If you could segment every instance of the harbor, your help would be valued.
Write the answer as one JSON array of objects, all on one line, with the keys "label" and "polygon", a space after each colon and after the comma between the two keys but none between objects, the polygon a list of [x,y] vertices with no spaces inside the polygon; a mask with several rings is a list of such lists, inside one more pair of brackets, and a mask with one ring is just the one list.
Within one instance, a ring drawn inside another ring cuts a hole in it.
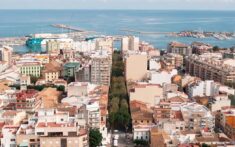
[{"label": "harbor", "polygon": [[0,45],[4,45],[3,46],[5,45],[12,46],[22,45],[25,45],[26,41],[28,38],[29,37],[10,37],[6,38],[0,38]]},{"label": "harbor", "polygon": [[202,38],[214,38],[218,40],[229,40],[235,38],[235,34],[231,32],[212,32],[204,31],[206,32],[202,31],[182,31],[178,33],[173,33],[169,34],[169,36],[178,37],[187,37],[200,38],[204,39]]}]

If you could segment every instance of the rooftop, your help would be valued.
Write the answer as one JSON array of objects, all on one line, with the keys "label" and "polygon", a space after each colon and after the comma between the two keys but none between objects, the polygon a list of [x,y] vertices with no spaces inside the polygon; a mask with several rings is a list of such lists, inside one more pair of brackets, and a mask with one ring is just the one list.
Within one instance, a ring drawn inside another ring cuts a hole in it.
[{"label": "rooftop", "polygon": [[66,68],[75,68],[81,65],[79,64],[81,63],[75,62],[70,62],[68,63],[67,63],[63,66]]}]

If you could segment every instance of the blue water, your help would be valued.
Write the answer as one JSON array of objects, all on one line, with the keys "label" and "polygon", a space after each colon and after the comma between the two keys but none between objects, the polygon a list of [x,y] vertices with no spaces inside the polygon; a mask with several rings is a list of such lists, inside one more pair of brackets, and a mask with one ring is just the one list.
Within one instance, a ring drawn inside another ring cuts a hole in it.
[{"label": "blue water", "polygon": [[197,30],[221,32],[235,32],[235,11],[176,11],[154,10],[83,10],[0,10],[0,37],[25,36],[34,33],[61,33],[66,31],[52,27],[49,25],[60,23],[75,26],[87,30],[95,31],[100,34],[111,35],[134,35],[138,36],[143,40],[145,40],[151,43],[158,48],[166,48],[168,42],[173,41],[180,41],[189,44],[194,41],[200,41],[223,47],[230,47],[235,45],[235,39],[219,41],[213,38],[202,39],[190,38],[183,38],[167,37],[164,35],[142,35],[120,31],[123,29],[131,29],[140,31],[155,32],[175,32],[187,30]]}]

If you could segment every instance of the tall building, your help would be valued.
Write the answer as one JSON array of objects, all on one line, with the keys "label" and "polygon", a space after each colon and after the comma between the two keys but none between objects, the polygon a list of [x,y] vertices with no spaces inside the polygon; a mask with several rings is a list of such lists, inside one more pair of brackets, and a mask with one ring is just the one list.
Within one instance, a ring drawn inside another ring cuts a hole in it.
[{"label": "tall building", "polygon": [[72,49],[73,45],[73,40],[71,39],[58,39],[56,40],[51,40],[47,41],[46,46],[47,52],[51,53],[52,52],[58,52],[63,49]]},{"label": "tall building", "polygon": [[233,83],[235,80],[235,67],[227,64],[225,64],[225,60],[215,59],[214,57],[206,56],[201,56],[194,55],[187,57],[185,60],[186,68],[186,72],[193,76],[196,76],[204,80],[214,80],[215,82],[219,82],[223,84]]},{"label": "tall building", "polygon": [[129,36],[127,37],[123,37],[122,40],[121,45],[122,51],[126,51],[131,50],[138,51],[139,49],[140,41],[138,37],[133,36]]},{"label": "tall building", "polygon": [[138,51],[139,49],[139,41],[140,41],[138,37],[132,36],[130,36],[129,39],[129,49],[132,50]]},{"label": "tall building", "polygon": [[90,72],[91,74],[91,67],[88,63],[88,65],[84,65],[80,68],[78,70],[77,72],[76,70],[75,81],[80,82],[90,82],[91,76]]},{"label": "tall building", "polygon": [[100,52],[96,52],[96,54],[92,55],[91,58],[91,83],[101,85],[109,85],[110,83],[111,69],[112,61],[111,54],[110,56],[107,52],[99,51]]},{"label": "tall building", "polygon": [[127,37],[123,37],[121,43],[121,47],[122,51],[128,51],[129,49],[129,38]]},{"label": "tall building", "polygon": [[2,46],[4,47],[0,48],[0,61],[2,61],[6,62],[9,67],[12,63],[12,56],[13,48],[6,46]]},{"label": "tall building", "polygon": [[174,53],[186,56],[188,56],[192,54],[192,48],[189,46],[185,44],[178,42],[172,42],[168,44],[167,52],[168,51],[170,53]]},{"label": "tall building", "polygon": [[127,55],[125,58],[125,76],[126,80],[135,81],[140,81],[144,78],[146,77],[147,71],[147,66],[148,62],[147,59],[147,55],[145,54],[134,54],[132,55]]},{"label": "tall building", "polygon": [[97,50],[101,50],[99,49],[105,50],[111,52],[113,51],[113,39],[109,37],[105,37],[107,38],[100,38],[96,39],[95,48]]}]

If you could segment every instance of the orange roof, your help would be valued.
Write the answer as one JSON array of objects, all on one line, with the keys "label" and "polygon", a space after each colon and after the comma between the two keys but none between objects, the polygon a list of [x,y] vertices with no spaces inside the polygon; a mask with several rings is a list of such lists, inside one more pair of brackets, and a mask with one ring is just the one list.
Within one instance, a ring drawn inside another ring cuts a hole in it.
[{"label": "orange roof", "polygon": [[169,45],[173,47],[183,48],[188,47],[187,45],[179,42],[171,42]]},{"label": "orange roof", "polygon": [[226,116],[226,124],[233,128],[235,128],[235,116]]},{"label": "orange roof", "polygon": [[44,73],[53,72],[58,72],[62,69],[61,68],[60,64],[53,60],[54,61],[49,62],[51,63],[46,64],[43,71]]},{"label": "orange roof", "polygon": [[17,111],[11,110],[7,110],[9,111],[5,111],[2,115],[2,117],[6,117],[11,116],[9,117],[14,116],[17,114]]},{"label": "orange roof", "polygon": [[54,107],[58,104],[60,96],[61,96],[62,92],[56,90],[56,88],[47,88],[42,91],[40,93],[39,91],[38,98],[40,98],[42,99],[42,104],[44,108],[50,108]]}]

